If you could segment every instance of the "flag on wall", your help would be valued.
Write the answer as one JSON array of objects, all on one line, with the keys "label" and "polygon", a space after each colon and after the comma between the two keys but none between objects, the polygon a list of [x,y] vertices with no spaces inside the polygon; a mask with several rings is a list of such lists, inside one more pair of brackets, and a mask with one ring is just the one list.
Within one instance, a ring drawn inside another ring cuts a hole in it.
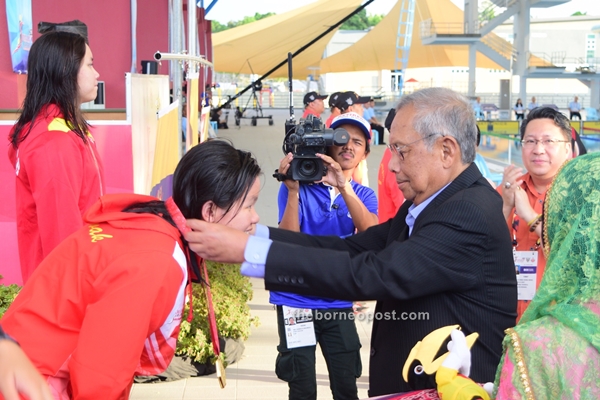
[{"label": "flag on wall", "polygon": [[6,9],[8,33],[13,72],[20,73],[27,73],[27,62],[29,53],[32,43],[32,4],[31,0],[6,0]]}]

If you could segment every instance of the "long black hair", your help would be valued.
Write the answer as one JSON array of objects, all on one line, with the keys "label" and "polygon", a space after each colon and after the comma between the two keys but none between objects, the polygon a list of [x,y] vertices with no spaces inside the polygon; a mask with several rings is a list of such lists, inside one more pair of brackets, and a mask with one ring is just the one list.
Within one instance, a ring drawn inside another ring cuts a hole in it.
[{"label": "long black hair", "polygon": [[[217,139],[211,139],[194,147],[184,155],[178,164],[173,177],[173,199],[185,218],[202,219],[202,208],[207,201],[212,201],[218,207],[228,212],[240,199],[242,204],[254,183],[261,174],[261,170],[255,158],[248,152],[236,149],[228,141]],[[134,204],[127,207],[123,212],[150,213],[159,215],[173,225],[174,224],[162,200]]]},{"label": "long black hair", "polygon": [[[81,35],[69,32],[56,31],[44,34],[33,43],[30,50],[28,62],[27,90],[21,113],[9,137],[11,144],[15,149],[27,137],[33,127],[33,123],[44,106],[52,103],[57,106],[69,128],[85,142],[88,125],[80,109],[79,98],[78,75],[82,61],[86,52],[86,39]],[[27,130],[23,132],[28,123],[32,123]]]}]

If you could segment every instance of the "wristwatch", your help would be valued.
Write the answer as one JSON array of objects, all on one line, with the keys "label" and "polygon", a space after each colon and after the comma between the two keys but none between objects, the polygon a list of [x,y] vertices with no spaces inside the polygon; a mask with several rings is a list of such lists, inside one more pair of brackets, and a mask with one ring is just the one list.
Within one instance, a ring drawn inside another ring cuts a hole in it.
[{"label": "wristwatch", "polygon": [[0,340],[9,340],[17,344],[18,344],[18,342],[10,336],[4,332],[4,331],[0,325]]}]

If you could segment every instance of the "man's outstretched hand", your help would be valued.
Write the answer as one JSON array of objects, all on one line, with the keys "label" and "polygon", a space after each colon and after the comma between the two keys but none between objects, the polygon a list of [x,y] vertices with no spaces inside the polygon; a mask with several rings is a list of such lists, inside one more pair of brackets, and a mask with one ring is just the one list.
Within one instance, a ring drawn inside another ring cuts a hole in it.
[{"label": "man's outstretched hand", "polygon": [[190,249],[206,260],[228,263],[242,263],[244,260],[244,252],[248,238],[248,234],[221,224],[207,222],[194,219],[187,219],[187,225],[193,230],[185,234],[185,239],[189,242]]}]

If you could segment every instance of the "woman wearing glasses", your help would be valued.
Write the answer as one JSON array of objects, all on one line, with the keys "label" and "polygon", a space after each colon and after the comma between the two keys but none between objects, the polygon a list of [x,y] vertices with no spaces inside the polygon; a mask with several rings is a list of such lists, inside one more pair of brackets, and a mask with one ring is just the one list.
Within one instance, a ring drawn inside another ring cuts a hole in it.
[{"label": "woman wearing glasses", "polygon": [[568,119],[562,114],[547,107],[532,110],[521,125],[522,160],[526,171],[513,165],[507,167],[504,172],[502,181],[497,189],[503,199],[503,212],[512,236],[518,285],[518,297],[517,320],[521,317],[535,293],[544,273],[546,261],[541,246],[541,218],[546,192],[563,163],[572,157],[571,142],[571,127]]}]

